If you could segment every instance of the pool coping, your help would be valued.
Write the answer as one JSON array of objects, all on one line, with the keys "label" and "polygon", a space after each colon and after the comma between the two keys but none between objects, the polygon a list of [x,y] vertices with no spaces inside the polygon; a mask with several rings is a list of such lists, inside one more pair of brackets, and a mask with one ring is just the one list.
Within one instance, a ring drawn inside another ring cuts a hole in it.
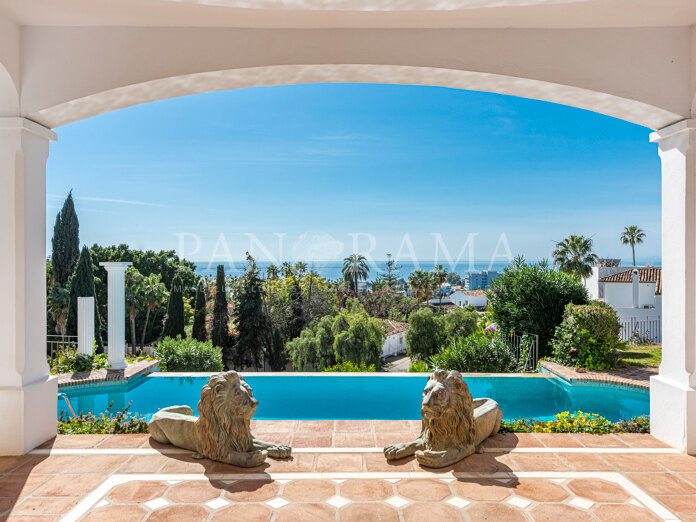
[{"label": "pool coping", "polygon": [[[243,377],[325,377],[388,377],[393,378],[416,377],[427,377],[431,375],[431,372],[422,373],[400,372],[238,372]],[[462,377],[521,377],[544,378],[553,378],[553,375],[542,373],[462,373]],[[146,376],[151,377],[209,377],[219,372],[161,372],[153,371]]]},{"label": "pool coping", "polygon": [[629,388],[642,391],[650,391],[650,382],[645,380],[632,379],[604,372],[580,372],[573,368],[561,365],[551,361],[540,361],[538,365],[549,373],[570,384],[580,384],[612,387]]},{"label": "pool coping", "polygon": [[96,384],[121,384],[126,383],[135,378],[159,370],[159,360],[143,360],[133,363],[129,363],[125,369],[121,370],[105,369],[93,370],[89,372],[76,372],[59,374],[55,376],[58,380],[58,388],[73,387]]}]

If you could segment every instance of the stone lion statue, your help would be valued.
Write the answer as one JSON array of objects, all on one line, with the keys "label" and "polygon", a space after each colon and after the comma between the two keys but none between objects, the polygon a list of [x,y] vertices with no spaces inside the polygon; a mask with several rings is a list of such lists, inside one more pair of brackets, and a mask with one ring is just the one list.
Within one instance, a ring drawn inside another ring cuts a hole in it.
[{"label": "stone lion statue", "polygon": [[459,371],[436,370],[429,378],[423,393],[421,413],[422,417],[422,432],[415,441],[384,447],[384,454],[389,461],[415,455],[421,465],[436,468],[448,466],[474,453],[484,440],[498,432],[502,418],[502,411],[494,400],[485,398],[473,400],[468,388]]},{"label": "stone lion statue", "polygon": [[195,417],[190,406],[173,406],[164,408],[153,415],[149,423],[149,431],[152,438],[158,442],[168,444],[194,451],[194,458],[205,458],[242,467],[252,467],[262,464],[267,456],[275,458],[288,458],[291,453],[291,447],[262,441],[254,438],[250,430],[250,421],[258,405],[258,401],[253,396],[251,388],[237,372],[230,371],[212,375],[201,391],[201,397],[197,407],[200,417]]}]

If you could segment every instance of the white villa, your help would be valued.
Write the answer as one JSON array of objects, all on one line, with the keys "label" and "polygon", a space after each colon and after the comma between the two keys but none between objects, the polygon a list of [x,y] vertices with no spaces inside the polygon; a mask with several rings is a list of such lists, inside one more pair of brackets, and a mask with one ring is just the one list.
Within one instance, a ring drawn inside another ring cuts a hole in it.
[{"label": "white villa", "polygon": [[406,337],[406,333],[410,327],[408,323],[389,320],[385,320],[383,323],[386,330],[386,335],[382,349],[382,356],[387,357],[401,353],[405,353],[407,348]]},{"label": "white villa", "polygon": [[449,300],[457,306],[460,307],[473,306],[478,308],[486,306],[488,302],[486,292],[487,291],[480,289],[474,290],[458,290],[454,292],[449,296]]}]

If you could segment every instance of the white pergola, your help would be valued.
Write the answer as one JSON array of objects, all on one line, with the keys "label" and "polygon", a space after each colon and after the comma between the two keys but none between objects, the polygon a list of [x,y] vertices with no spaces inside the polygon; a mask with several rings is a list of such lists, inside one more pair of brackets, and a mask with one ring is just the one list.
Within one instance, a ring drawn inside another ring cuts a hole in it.
[{"label": "white pergola", "polygon": [[696,454],[696,27],[696,0],[118,0],[0,0],[0,243],[4,248],[0,263],[0,407],[5,421],[0,454],[21,454],[55,434],[56,388],[45,360],[45,167],[54,128],[105,112],[163,98],[241,87],[322,82],[361,82],[432,85],[509,94],[573,106],[620,118],[654,130],[649,139],[658,144],[662,164],[663,288],[663,362],[651,385],[652,433],[673,446]]}]

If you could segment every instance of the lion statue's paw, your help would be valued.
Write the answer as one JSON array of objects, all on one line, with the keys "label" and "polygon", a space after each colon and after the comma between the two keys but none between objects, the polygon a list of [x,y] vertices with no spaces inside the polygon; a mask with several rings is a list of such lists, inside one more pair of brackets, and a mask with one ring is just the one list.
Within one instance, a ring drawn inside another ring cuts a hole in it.
[{"label": "lion statue's paw", "polygon": [[421,465],[434,468],[440,468],[448,465],[450,463],[446,462],[447,451],[435,451],[426,449],[422,451],[417,451],[415,454],[417,460]]},{"label": "lion statue's paw", "polygon": [[385,456],[387,460],[396,460],[401,458],[404,456],[403,445],[399,444],[391,445],[385,447],[383,451]]},{"label": "lion statue's paw", "polygon": [[291,451],[292,451],[290,446],[280,445],[274,445],[267,449],[269,457],[278,459],[282,459],[287,458],[291,456]]}]

